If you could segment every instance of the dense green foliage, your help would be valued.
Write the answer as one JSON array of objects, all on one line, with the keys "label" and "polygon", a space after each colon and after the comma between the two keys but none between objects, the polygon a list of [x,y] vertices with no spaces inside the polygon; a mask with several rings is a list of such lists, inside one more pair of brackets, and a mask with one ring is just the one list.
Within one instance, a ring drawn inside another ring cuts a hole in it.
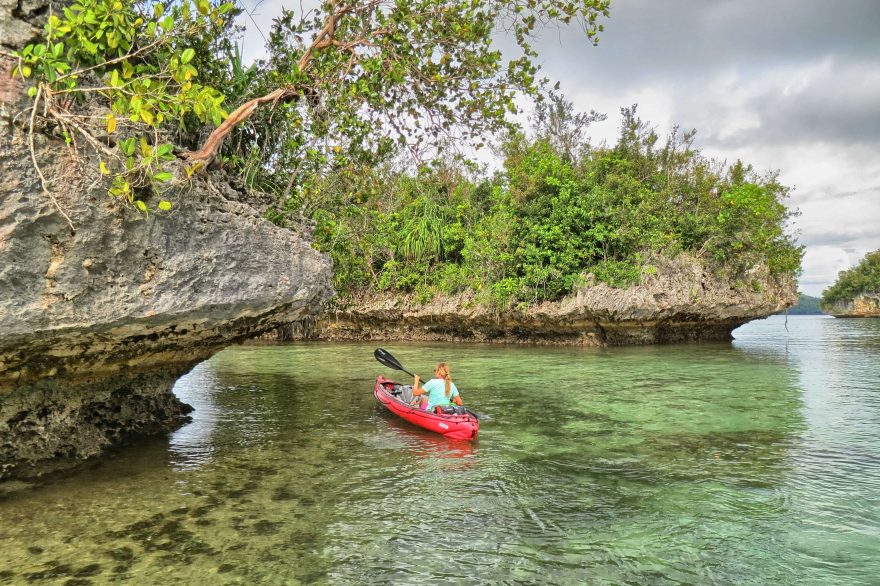
[{"label": "dense green foliage", "polygon": [[[32,82],[31,135],[35,124],[57,128],[74,147],[82,140],[99,153],[94,169],[109,177],[110,192],[147,211],[147,200],[175,179],[171,141],[188,148],[199,147],[201,126],[217,125],[201,148],[186,155],[194,163],[180,179],[187,181],[197,168],[221,156],[226,167],[243,174],[248,184],[272,192],[282,200],[317,174],[350,162],[373,163],[404,147],[415,156],[432,156],[451,141],[475,142],[492,133],[512,129],[517,96],[536,96],[548,81],[539,77],[533,38],[545,25],[577,23],[594,43],[603,26],[597,21],[608,14],[609,0],[486,0],[467,2],[444,0],[328,0],[305,12],[282,9],[267,40],[267,57],[254,67],[243,68],[230,40],[234,4],[211,0],[74,0],[47,21],[45,41],[23,48],[14,74]],[[516,43],[504,56],[493,44],[493,38],[502,32]],[[74,107],[70,101],[108,108],[106,115]],[[42,174],[44,192],[53,197]],[[239,107],[227,114],[229,104]]]},{"label": "dense green foliage", "polygon": [[[243,169],[250,185],[286,197],[297,190],[307,189],[315,176],[353,164],[373,166],[402,151],[414,159],[427,161],[460,143],[480,145],[492,134],[516,128],[512,115],[518,112],[517,97],[536,97],[549,81],[539,76],[532,39],[544,26],[578,22],[587,37],[595,42],[602,27],[597,20],[608,13],[609,0],[482,0],[477,3],[441,0],[372,0],[364,2],[323,2],[318,9],[304,14],[284,8],[269,32],[266,57],[247,73],[247,90],[235,102],[271,94],[278,88],[287,88],[273,100],[272,109],[258,110],[228,136],[222,151],[227,166]],[[513,41],[503,54],[493,42],[500,34]],[[331,26],[333,40],[326,45],[321,32]],[[266,165],[266,154],[271,152],[271,164]]]},{"label": "dense green foliage", "polygon": [[[222,35],[231,27],[228,17],[234,14],[233,4],[194,0],[170,3],[119,0],[75,0],[47,20],[44,41],[26,46],[17,55],[20,60],[13,73],[32,83],[27,93],[34,99],[33,114],[42,113],[41,122],[55,124],[71,146],[83,141],[97,151],[96,171],[108,177],[110,195],[124,198],[145,213],[150,196],[165,191],[162,186],[174,178],[168,164],[174,160],[172,137],[180,141],[206,123],[219,124],[226,114],[223,108],[224,95],[212,85],[198,82],[201,69],[213,74],[217,83],[226,77],[222,58],[233,46]],[[108,110],[97,118],[92,110],[97,102]],[[160,198],[157,209],[168,210],[171,202]]]},{"label": "dense green foliage", "polygon": [[[504,144],[504,171],[491,178],[465,178],[445,165],[421,169],[415,176],[387,170],[366,174],[352,169],[334,176],[308,195],[321,201],[311,216],[317,221],[316,242],[321,249],[332,253],[336,266],[336,285],[343,294],[389,291],[415,292],[425,301],[437,292],[452,293],[473,289],[486,301],[501,303],[559,299],[588,276],[615,286],[631,285],[652,271],[651,258],[688,252],[752,288],[762,286],[744,275],[755,266],[764,266],[772,274],[795,274],[800,268],[801,250],[783,230],[791,214],[782,203],[788,191],[772,175],[760,176],[739,161],[727,170],[703,156],[692,146],[693,134],[672,133],[661,147],[656,134],[635,115],[635,109],[625,109],[620,138],[614,147],[591,148],[585,141],[572,150],[552,138],[548,127],[539,127],[534,137],[515,135]],[[568,127],[579,122],[569,117]]]},{"label": "dense green foliage", "polygon": [[869,293],[880,294],[880,250],[867,254],[855,267],[839,273],[837,281],[829,288],[822,292],[822,309],[828,308],[837,301],[846,301],[851,300],[863,293]]}]

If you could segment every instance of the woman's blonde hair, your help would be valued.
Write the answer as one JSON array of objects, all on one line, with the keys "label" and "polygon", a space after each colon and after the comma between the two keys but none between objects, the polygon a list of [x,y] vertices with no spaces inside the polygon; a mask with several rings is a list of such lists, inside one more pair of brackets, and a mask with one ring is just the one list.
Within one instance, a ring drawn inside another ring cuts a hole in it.
[{"label": "woman's blonde hair", "polygon": [[451,379],[450,370],[446,362],[440,362],[435,369],[435,372],[439,377],[444,379],[445,383],[445,393],[448,398],[451,392]]}]

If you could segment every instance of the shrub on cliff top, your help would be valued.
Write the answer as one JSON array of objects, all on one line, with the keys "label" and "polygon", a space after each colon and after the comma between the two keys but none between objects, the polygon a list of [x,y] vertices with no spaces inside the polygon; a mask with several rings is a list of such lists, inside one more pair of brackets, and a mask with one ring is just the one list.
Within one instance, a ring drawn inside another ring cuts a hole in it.
[{"label": "shrub on cliff top", "polygon": [[[337,268],[336,284],[341,293],[355,294],[386,290],[413,292],[430,298],[430,291],[450,293],[473,289],[491,303],[532,302],[557,299],[571,292],[589,272],[597,280],[620,288],[637,282],[651,270],[650,257],[688,252],[719,272],[741,281],[757,266],[774,275],[796,275],[803,251],[785,231],[792,213],[782,204],[788,192],[773,173],[761,175],[739,161],[728,168],[703,156],[693,145],[694,134],[674,130],[664,142],[630,108],[625,110],[619,139],[613,147],[592,147],[584,137],[578,142],[556,140],[541,126],[531,138],[518,134],[504,144],[504,171],[489,180],[451,172],[449,164],[425,169],[415,174],[374,171],[368,183],[372,186],[358,205],[350,207],[340,198],[320,211],[316,245],[332,254]],[[348,182],[345,188],[358,193],[357,184]],[[413,254],[412,242],[419,242],[420,254]],[[553,127],[556,132],[566,123],[557,119]],[[564,132],[564,137],[581,136],[581,132]]]},{"label": "shrub on cliff top", "polygon": [[852,300],[858,296],[867,293],[880,294],[880,250],[867,254],[855,267],[839,273],[837,281],[829,288],[823,291],[821,304],[823,309],[828,310],[835,302]]},{"label": "shrub on cliff top", "polygon": [[[168,4],[125,0],[75,0],[47,18],[45,40],[20,49],[14,73],[32,84],[27,91],[34,101],[30,115],[31,150],[35,122],[54,124],[73,147],[83,142],[97,151],[96,171],[108,179],[110,194],[125,199],[146,213],[149,194],[161,192],[174,175],[168,164],[175,159],[170,139],[207,123],[218,125],[227,114],[223,108],[224,95],[211,85],[199,82],[201,70],[215,71],[219,60],[215,51],[204,51],[230,27],[229,18],[234,11],[232,3],[211,4],[208,0],[185,0]],[[170,210],[171,202],[160,198],[156,207],[161,210]],[[37,167],[45,191],[52,196],[45,177]],[[95,104],[107,109],[96,118]]]}]

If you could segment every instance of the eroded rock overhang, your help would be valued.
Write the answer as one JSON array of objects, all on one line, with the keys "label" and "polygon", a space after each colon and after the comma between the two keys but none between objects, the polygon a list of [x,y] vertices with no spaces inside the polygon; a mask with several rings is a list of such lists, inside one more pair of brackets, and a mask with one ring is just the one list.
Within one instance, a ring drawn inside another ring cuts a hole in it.
[{"label": "eroded rock overhang", "polygon": [[95,163],[76,156],[59,137],[35,134],[33,154],[56,200],[73,222],[73,230],[43,188],[33,163],[22,112],[29,105],[22,85],[9,82],[10,60],[0,57],[0,73],[7,81],[0,90],[0,388],[0,480],[38,475],[95,455],[127,434],[171,429],[186,420],[188,409],[170,391],[179,376],[227,345],[317,313],[332,294],[330,261],[301,238],[264,220],[265,207],[217,173],[183,184],[166,196],[175,203],[171,213],[146,217],[126,202],[109,197],[106,186],[95,182]]}]

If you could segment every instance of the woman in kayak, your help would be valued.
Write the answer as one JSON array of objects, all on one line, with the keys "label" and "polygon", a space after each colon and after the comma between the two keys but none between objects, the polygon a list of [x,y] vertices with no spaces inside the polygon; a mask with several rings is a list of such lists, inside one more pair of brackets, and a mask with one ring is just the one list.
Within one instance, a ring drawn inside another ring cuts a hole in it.
[{"label": "woman in kayak", "polygon": [[440,362],[434,370],[435,377],[420,387],[420,377],[416,374],[414,378],[413,393],[414,397],[422,396],[418,403],[421,409],[427,411],[433,411],[435,407],[441,407],[454,403],[461,406],[462,402],[458,389],[451,380],[448,364]]}]

